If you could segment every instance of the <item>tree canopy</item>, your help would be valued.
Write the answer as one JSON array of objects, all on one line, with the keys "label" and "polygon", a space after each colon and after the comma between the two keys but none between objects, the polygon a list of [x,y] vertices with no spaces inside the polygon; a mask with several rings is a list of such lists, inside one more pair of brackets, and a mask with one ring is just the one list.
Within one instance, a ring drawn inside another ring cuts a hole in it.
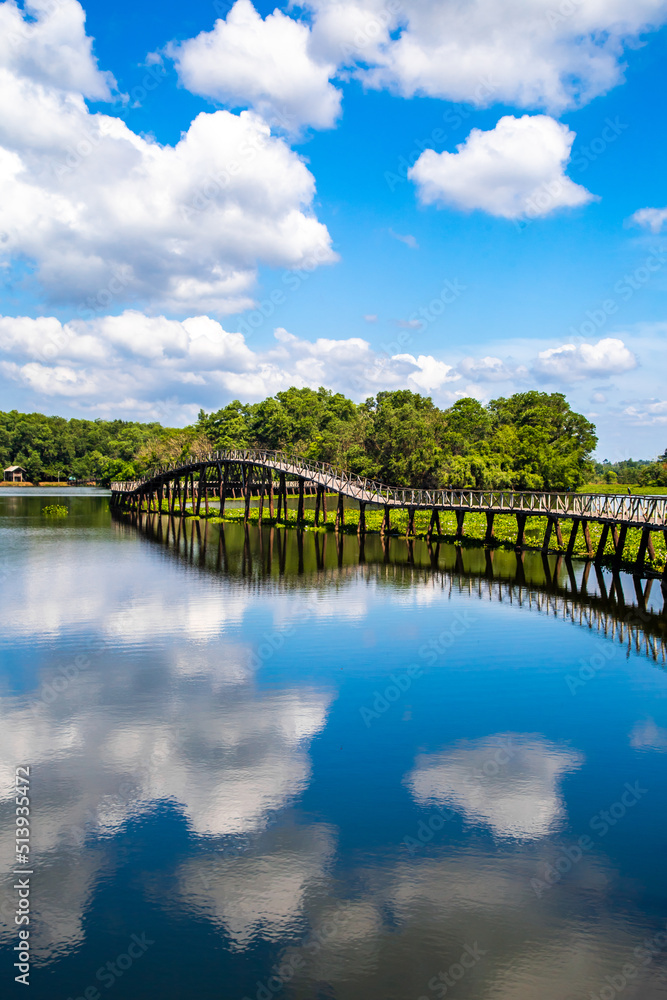
[{"label": "tree canopy", "polygon": [[325,389],[291,388],[257,404],[242,404],[238,400],[211,414],[200,413],[197,427],[216,449],[239,446],[292,450],[307,457],[336,464],[391,485],[423,487],[458,486],[558,489],[574,488],[584,482],[592,470],[591,453],[597,442],[594,424],[572,410],[563,394],[532,391],[493,400],[486,407],[473,398],[461,398],[448,409],[438,409],[430,398],[405,390],[383,391],[358,406],[342,395]]},{"label": "tree canopy", "polygon": [[24,465],[31,481],[70,477],[103,481],[138,477],[154,465],[177,461],[188,454],[240,447],[256,447],[291,451],[311,459],[328,462],[394,486],[541,489],[572,489],[586,481],[593,471],[590,455],[597,442],[594,425],[572,409],[562,394],[531,391],[493,400],[485,406],[473,398],[462,398],[446,409],[439,409],[430,398],[407,390],[383,391],[359,404],[332,390],[292,387],[260,402],[248,405],[235,400],[211,414],[200,411],[196,424],[182,429],[166,428],[157,423],[68,419],[40,414],[0,413],[0,457],[5,465]]}]

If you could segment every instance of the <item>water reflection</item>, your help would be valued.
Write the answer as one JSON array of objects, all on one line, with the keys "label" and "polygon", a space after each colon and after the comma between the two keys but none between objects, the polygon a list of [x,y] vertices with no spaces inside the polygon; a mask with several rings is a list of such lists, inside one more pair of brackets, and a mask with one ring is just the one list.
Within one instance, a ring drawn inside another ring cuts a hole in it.
[{"label": "water reflection", "polygon": [[557,831],[564,818],[564,806],[559,786],[562,776],[580,767],[584,759],[580,754],[537,737],[508,733],[461,744],[439,754],[421,755],[407,779],[407,784],[416,801],[424,807],[434,804],[451,807],[462,813],[472,825],[488,825],[497,837],[532,840],[542,838]]},{"label": "water reflection", "polygon": [[[10,579],[3,584],[3,665],[0,671],[0,864],[5,877],[0,941],[6,958],[15,944],[13,884],[13,776],[16,763],[32,766],[34,898],[32,997],[81,997],[100,966],[125,949],[131,933],[146,933],[156,944],[114,988],[121,999],[272,1000],[363,1000],[585,998],[598,995],[644,942],[664,926],[667,872],[661,856],[667,797],[663,774],[667,719],[662,663],[665,619],[659,587],[638,599],[631,579],[597,575],[583,564],[479,550],[354,538],[157,519],[111,520],[97,509],[78,527],[47,529],[38,518],[18,525]],[[658,949],[622,995],[664,997],[664,950]],[[567,689],[566,674],[600,657],[604,665],[576,693]],[[618,814],[626,782],[648,791]],[[620,819],[603,834],[590,821],[609,810]]]},{"label": "water reflection", "polygon": [[115,529],[124,534],[137,532],[148,541],[159,544],[168,555],[203,571],[239,578],[257,585],[280,581],[286,587],[299,587],[298,577],[306,575],[319,581],[339,583],[362,572],[366,579],[408,587],[428,579],[446,587],[454,586],[482,599],[515,602],[538,612],[567,619],[627,645],[663,664],[667,663],[667,607],[660,581],[654,578],[642,579],[596,566],[591,561],[571,560],[561,555],[462,547],[372,534],[364,537],[270,528],[261,529],[235,524],[218,525],[150,515],[114,515]]}]

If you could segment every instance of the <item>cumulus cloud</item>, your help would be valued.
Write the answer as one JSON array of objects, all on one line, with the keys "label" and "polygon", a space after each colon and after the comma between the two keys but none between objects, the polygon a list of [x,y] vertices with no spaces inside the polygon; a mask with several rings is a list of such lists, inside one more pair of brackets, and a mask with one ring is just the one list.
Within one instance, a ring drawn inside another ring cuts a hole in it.
[{"label": "cumulus cloud", "polygon": [[458,364],[458,369],[461,374],[480,382],[498,382],[524,378],[527,373],[525,366],[517,366],[504,361],[500,358],[492,356],[485,356],[481,358],[466,357]]},{"label": "cumulus cloud", "polygon": [[623,415],[631,419],[632,422],[639,425],[662,425],[667,423],[667,400],[663,400],[651,399],[653,400],[640,401],[631,404],[625,407],[623,411]]},{"label": "cumulus cloud", "polygon": [[[52,88],[63,93],[80,94],[94,100],[108,100],[115,85],[112,74],[100,71],[92,54],[92,40],[85,33],[85,13],[77,0],[33,0],[25,3],[23,10],[11,0],[0,4],[0,64],[4,88],[10,75],[32,81],[36,87]],[[3,102],[3,117],[14,110]],[[25,18],[24,10],[30,14],[30,19]]]},{"label": "cumulus cloud", "polygon": [[[384,389],[406,388],[433,396],[440,405],[449,405],[461,394],[488,400],[490,386],[510,392],[525,388],[528,379],[568,384],[629,372],[637,366],[636,356],[616,337],[590,344],[549,346],[536,353],[533,343],[512,344],[512,357],[468,356],[458,361],[423,353],[409,353],[396,342],[381,352],[361,337],[303,339],[279,327],[267,347],[250,347],[243,332],[226,330],[220,322],[208,316],[195,316],[179,321],[128,310],[119,315],[62,323],[54,317],[0,317],[0,375],[32,392],[31,405],[66,401],[77,409],[105,416],[120,413],[142,419],[192,421],[201,407],[216,408],[234,397],[255,402],[290,386],[326,386],[359,400]],[[661,404],[649,403],[640,410],[659,419]],[[640,419],[640,411],[627,411],[633,420]]]},{"label": "cumulus cloud", "polygon": [[528,5],[506,0],[472,0],[464,4],[451,0],[307,0],[316,17],[312,39],[322,54],[348,67],[370,87],[390,89],[406,97],[424,95],[479,104],[506,103],[525,108],[542,108],[556,112],[588,101],[623,81],[623,47],[634,43],[642,33],[660,27],[667,16],[666,0],[639,0],[631,6],[621,0],[570,4],[564,13],[553,0],[536,0]]},{"label": "cumulus cloud", "polygon": [[534,372],[540,376],[565,381],[571,381],[589,377],[607,377],[629,371],[637,367],[637,360],[634,354],[627,348],[622,340],[615,338],[604,338],[593,344],[583,343],[579,345],[567,344],[554,348],[550,348],[540,352],[533,366]]},{"label": "cumulus cloud", "polygon": [[654,233],[660,233],[667,220],[667,208],[657,209],[659,208],[643,208],[635,212],[631,217],[631,221],[640,226],[649,229]]},{"label": "cumulus cloud", "polygon": [[[178,311],[225,312],[242,310],[252,304],[251,291],[258,263],[290,268],[334,261],[329,234],[311,211],[316,182],[302,160],[254,112],[199,114],[177,144],[171,147],[133,133],[120,118],[89,112],[82,96],[108,97],[110,83],[96,68],[90,56],[90,41],[83,32],[83,13],[76,0],[68,0],[56,8],[70,17],[45,13],[46,5],[35,7],[36,22],[27,23],[14,6],[1,5],[3,19],[11,18],[18,35],[0,46],[0,184],[4,195],[0,204],[0,254],[6,266],[18,259],[30,261],[47,300],[73,304],[94,311],[129,302]],[[47,64],[51,47],[71,46],[72,71],[59,76],[34,65],[33,42]]]},{"label": "cumulus cloud", "polygon": [[564,174],[575,135],[564,125],[545,115],[525,115],[518,119],[512,116],[504,116],[491,131],[473,129],[464,143],[458,145],[456,153],[425,150],[407,174],[416,183],[421,201],[426,204],[436,202],[466,210],[482,209],[492,215],[510,219],[544,216],[560,208],[584,205],[594,197],[584,187],[576,184]]},{"label": "cumulus cloud", "polygon": [[310,27],[276,10],[263,20],[249,0],[237,0],[225,19],[216,20],[213,30],[167,48],[167,52],[175,61],[180,80],[190,91],[233,107],[253,107],[268,121],[291,133],[306,125],[322,128],[332,128],[340,112],[341,94],[328,80],[337,71],[333,62],[316,60],[310,50]]}]

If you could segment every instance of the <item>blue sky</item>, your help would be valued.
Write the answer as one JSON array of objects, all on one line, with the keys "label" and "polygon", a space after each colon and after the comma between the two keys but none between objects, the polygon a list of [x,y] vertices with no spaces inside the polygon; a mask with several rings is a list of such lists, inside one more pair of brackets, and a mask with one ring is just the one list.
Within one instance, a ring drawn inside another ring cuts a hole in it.
[{"label": "blue sky", "polygon": [[664,100],[667,46],[666,0],[640,0],[631,11],[617,0],[539,0],[528,6],[504,0],[311,0],[302,6],[238,3],[142,4],[40,0],[25,6],[0,2],[0,174],[3,196],[0,206],[0,384],[3,407],[69,415],[155,419],[179,425],[234,398],[253,401],[291,385],[326,385],[360,400],[382,389],[404,387],[429,394],[443,407],[466,394],[485,400],[530,388],[562,392],[598,425],[601,458],[654,457],[667,444],[667,393],[664,389],[667,273]]}]

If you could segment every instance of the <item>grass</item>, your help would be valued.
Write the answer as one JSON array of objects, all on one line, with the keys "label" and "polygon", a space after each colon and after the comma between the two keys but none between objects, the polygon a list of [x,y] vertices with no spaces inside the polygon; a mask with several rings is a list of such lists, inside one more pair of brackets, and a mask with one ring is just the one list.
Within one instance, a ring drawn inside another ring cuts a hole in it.
[{"label": "grass", "polygon": [[[486,532],[486,516],[482,513],[467,513],[465,517],[464,536],[458,540],[456,536],[456,517],[454,513],[440,512],[441,530],[439,536],[433,535],[433,540],[465,546],[483,546]],[[517,524],[515,516],[498,514],[495,518],[493,546],[513,550],[516,544]],[[523,547],[530,549],[541,549],[546,525],[545,517],[527,517]],[[667,549],[665,543],[665,532],[652,532],[655,555],[653,561],[646,554],[645,567],[661,573],[667,562]],[[641,538],[641,529],[629,528],[626,536],[623,564],[631,564],[636,560]],[[328,511],[326,524],[314,525],[314,509],[305,509],[304,514],[304,529],[312,531],[330,531],[334,530],[335,510]],[[208,520],[213,523],[244,522],[244,511],[242,507],[227,509],[222,519],[215,507],[210,510]],[[549,551],[565,552],[574,522],[564,519],[560,521],[563,543],[559,547],[554,530],[551,535]],[[408,526],[408,512],[397,510],[391,513],[391,535],[406,535]],[[297,509],[288,508],[287,519],[270,519],[265,505],[262,524],[292,527],[297,527]],[[383,515],[382,509],[366,509],[366,532],[380,532]],[[416,511],[414,537],[426,538],[430,519],[430,511]],[[359,513],[357,509],[346,509],[344,532],[357,534]],[[596,552],[603,528],[602,524],[588,522],[592,546]],[[587,552],[583,531],[579,529],[573,549],[573,556],[586,556]],[[603,563],[611,564],[614,554],[613,538],[610,531],[604,551]],[[258,524],[260,511],[254,505],[250,510],[249,523]],[[186,508],[184,516],[193,517],[192,508]],[[166,501],[162,505],[162,513],[168,513]],[[201,518],[205,517],[202,504]],[[177,505],[174,511],[181,513]]]},{"label": "grass", "polygon": [[608,495],[627,495],[630,488],[632,495],[655,495],[662,496],[667,495],[667,487],[652,487],[640,486],[636,484],[606,484],[593,483],[578,487],[577,493],[596,493]]}]

